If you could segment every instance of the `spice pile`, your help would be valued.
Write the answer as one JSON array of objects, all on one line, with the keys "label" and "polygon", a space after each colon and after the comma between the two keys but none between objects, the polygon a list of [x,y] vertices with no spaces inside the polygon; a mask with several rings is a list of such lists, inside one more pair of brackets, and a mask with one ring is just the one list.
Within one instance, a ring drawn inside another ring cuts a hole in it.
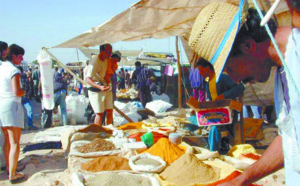
[{"label": "spice pile", "polygon": [[153,159],[147,158],[142,158],[144,159],[140,159],[134,162],[134,164],[139,165],[148,165],[159,166],[162,164],[158,161]]},{"label": "spice pile", "polygon": [[167,139],[165,138],[160,138],[157,143],[154,144],[151,148],[144,152],[148,153],[152,154],[152,155],[161,157],[165,162],[170,163],[174,162],[176,160],[180,157],[185,153],[185,151],[173,144]]},{"label": "spice pile", "polygon": [[97,138],[95,139],[89,143],[82,146],[77,147],[77,150],[82,153],[96,152],[99,151],[109,151],[114,150],[116,149],[115,145],[111,142],[108,141],[101,138]]},{"label": "spice pile", "polygon": [[86,163],[84,163],[81,165],[81,169],[86,170],[92,172],[106,171],[119,170],[131,170],[128,163],[128,159],[122,157],[116,156],[102,156],[104,157],[99,157],[92,160]]},{"label": "spice pile", "polygon": [[128,174],[122,174],[106,172],[97,175],[93,177],[86,178],[85,181],[85,185],[88,186],[110,186],[114,185],[131,186],[150,186],[152,185],[150,179],[149,179],[145,177],[136,175]]},{"label": "spice pile", "polygon": [[194,155],[194,154],[187,153],[182,156],[176,161],[164,170],[160,175],[163,179],[173,183],[180,186],[195,183],[205,183],[209,182],[216,181],[219,179],[220,175],[220,169],[215,167],[210,166],[205,164]]}]

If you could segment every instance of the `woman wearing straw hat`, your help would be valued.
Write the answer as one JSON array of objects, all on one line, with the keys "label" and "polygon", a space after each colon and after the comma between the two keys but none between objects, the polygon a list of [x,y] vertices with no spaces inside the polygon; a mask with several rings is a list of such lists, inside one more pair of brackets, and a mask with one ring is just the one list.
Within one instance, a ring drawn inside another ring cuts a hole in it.
[{"label": "woman wearing straw hat", "polygon": [[[300,81],[299,76],[295,76],[299,73],[300,51],[300,32],[299,27],[300,19],[300,4],[299,0],[287,0],[288,4],[291,9],[292,15],[293,25],[298,28],[294,28],[291,35],[291,29],[287,27],[279,27],[276,32],[276,25],[273,20],[268,21],[268,25],[272,33],[276,33],[275,38],[281,52],[285,52],[287,63],[287,69],[281,68],[282,64],[271,42],[267,32],[265,28],[260,26],[261,19],[257,11],[249,8],[246,22],[241,27],[238,33],[234,38],[236,30],[224,45],[229,48],[225,48],[225,57],[222,58],[220,63],[215,63],[214,66],[220,65],[226,61],[224,69],[235,82],[263,82],[267,80],[271,66],[278,66],[278,73],[275,85],[275,105],[278,119],[276,123],[279,127],[280,135],[276,137],[260,159],[255,163],[247,168],[244,173],[229,183],[223,185],[247,185],[258,180],[267,175],[278,170],[284,166],[286,174],[286,185],[298,185],[300,181],[300,129],[299,122],[300,112],[299,85]],[[218,34],[224,36],[227,30],[218,29],[225,24],[216,18],[209,21],[209,27],[217,30]],[[219,5],[217,11],[227,12],[225,7],[230,5]],[[208,50],[207,47],[203,46],[203,50]],[[212,17],[208,13],[205,17]],[[201,36],[206,34],[202,32]],[[227,24],[228,29],[230,24]],[[215,42],[220,43],[220,40]],[[216,62],[221,58],[219,57]],[[226,59],[229,53],[228,59]]]}]

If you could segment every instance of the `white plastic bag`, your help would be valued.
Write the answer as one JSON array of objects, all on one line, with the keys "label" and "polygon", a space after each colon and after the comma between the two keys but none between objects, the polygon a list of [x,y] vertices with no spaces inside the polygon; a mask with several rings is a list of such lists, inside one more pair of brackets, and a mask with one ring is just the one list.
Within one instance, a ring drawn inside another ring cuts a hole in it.
[{"label": "white plastic bag", "polygon": [[[115,111],[114,110],[113,115],[114,126],[120,126],[124,124],[129,123],[129,121],[127,121],[124,117],[120,115]],[[143,118],[137,113],[135,112],[125,112],[125,113],[133,122],[137,122]]]},{"label": "white plastic bag", "polygon": [[164,93],[160,95],[157,95],[154,91],[152,94],[152,99],[153,101],[158,100],[160,100],[170,103],[170,99],[168,95]]},{"label": "white plastic bag", "polygon": [[[86,97],[83,95],[75,95],[71,94],[71,95],[66,96],[66,107],[68,118],[68,123],[72,125],[81,124],[87,124],[87,119],[84,115],[89,102],[88,98],[84,98]],[[58,116],[61,117],[61,113],[59,108],[58,111]],[[61,124],[62,124],[61,120],[60,123]]]},{"label": "white plastic bag", "polygon": [[153,101],[146,104],[146,108],[147,108],[152,111],[156,113],[154,114],[162,113],[166,112],[166,110],[172,107],[172,104],[166,102],[161,100],[155,100],[157,101]]},{"label": "white plastic bag", "polygon": [[54,107],[54,97],[53,78],[52,65],[52,61],[50,57],[44,50],[40,50],[40,51],[37,57],[38,62],[40,67],[40,71],[42,91],[42,101],[43,107],[49,110],[52,110]]},{"label": "white plastic bag", "polygon": [[126,104],[118,101],[114,101],[114,105],[119,109],[123,111],[126,111],[129,105]]},{"label": "white plastic bag", "polygon": [[[140,154],[129,159],[129,165],[131,168],[131,169],[135,171],[159,173],[159,172],[163,171],[166,166],[166,162],[159,157],[158,156],[154,156],[148,153],[142,153],[144,154]],[[151,165],[136,165],[135,162],[136,161],[141,159],[152,159],[157,161],[162,165],[157,166]]]},{"label": "white plastic bag", "polygon": [[144,109],[141,103],[142,102],[136,101],[131,102],[127,103],[128,107],[128,111],[132,112],[136,112],[140,110],[143,110]]},{"label": "white plastic bag", "polygon": [[76,113],[75,111],[76,115],[76,124],[84,124],[88,123],[87,119],[88,118],[84,116],[85,112],[89,102],[89,99],[87,98],[83,95],[79,95],[77,96],[76,97],[77,102]]},{"label": "white plastic bag", "polygon": [[75,98],[76,97],[71,95],[66,97],[66,107],[69,123],[72,125],[76,125],[76,110],[78,106],[77,107],[77,102]]}]

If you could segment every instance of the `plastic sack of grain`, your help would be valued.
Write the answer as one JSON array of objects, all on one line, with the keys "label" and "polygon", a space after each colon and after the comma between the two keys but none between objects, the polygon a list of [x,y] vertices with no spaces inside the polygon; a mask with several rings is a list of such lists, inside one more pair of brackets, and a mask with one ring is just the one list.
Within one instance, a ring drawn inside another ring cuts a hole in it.
[{"label": "plastic sack of grain", "polygon": [[154,156],[148,153],[142,153],[144,154],[140,154],[129,159],[129,166],[130,166],[132,170],[137,171],[146,172],[159,173],[164,170],[166,166],[166,162],[159,157],[158,156]]}]

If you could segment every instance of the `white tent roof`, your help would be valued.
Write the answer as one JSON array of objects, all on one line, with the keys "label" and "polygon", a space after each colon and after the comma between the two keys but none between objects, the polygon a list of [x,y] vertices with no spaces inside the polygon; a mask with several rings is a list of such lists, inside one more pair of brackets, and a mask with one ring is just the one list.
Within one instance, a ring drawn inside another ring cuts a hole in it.
[{"label": "white tent roof", "polygon": [[[112,43],[120,41],[133,41],[151,38],[160,39],[167,38],[171,36],[184,36],[190,33],[192,27],[195,19],[204,6],[212,2],[216,1],[229,2],[238,6],[239,0],[182,0],[178,1],[170,0],[141,0],[141,1],[133,5],[123,12],[110,19],[110,20],[79,35],[74,38],[53,47],[56,48],[74,48],[96,46],[105,43]],[[276,11],[282,11],[285,6],[279,6]],[[272,3],[275,0],[271,0]],[[250,4],[253,1],[249,1]]]},{"label": "white tent roof", "polygon": [[[53,48],[75,48],[96,46],[105,43],[114,43],[120,41],[133,41],[151,38],[160,39],[167,38],[173,36],[180,36],[188,58],[190,60],[193,54],[187,43],[192,28],[195,20],[201,10],[207,5],[212,2],[218,1],[219,2],[227,2],[238,6],[239,0],[162,0],[141,0],[141,1],[133,5],[123,12],[110,19],[110,20],[83,33],[67,41],[57,45]],[[287,7],[284,1],[278,6],[275,13],[279,13],[287,10]],[[252,1],[248,1],[251,8],[252,6]],[[270,0],[271,4],[273,4],[274,0]],[[132,63],[136,61],[135,59]]]}]

